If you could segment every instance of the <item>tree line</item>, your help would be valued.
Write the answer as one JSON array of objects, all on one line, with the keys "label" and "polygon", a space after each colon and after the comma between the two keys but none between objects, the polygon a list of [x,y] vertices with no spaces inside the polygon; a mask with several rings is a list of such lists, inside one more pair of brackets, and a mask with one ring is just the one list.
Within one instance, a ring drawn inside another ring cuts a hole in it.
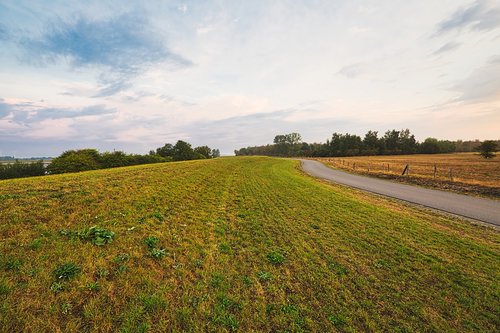
[{"label": "tree line", "polygon": [[[303,142],[300,133],[292,133],[275,136],[273,144],[258,146],[253,146],[239,149],[234,151],[236,156],[247,155],[259,155],[289,157],[334,157],[368,155],[430,154],[460,152],[466,152],[477,151],[482,142],[478,140],[472,141],[459,141],[440,140],[433,138],[427,138],[422,142],[418,142],[408,129],[396,130],[392,129],[385,132],[381,137],[377,131],[369,131],[362,137],[352,134],[333,133],[331,138],[327,139],[325,143],[311,143]],[[500,140],[493,143],[500,144]]]},{"label": "tree line", "polygon": [[138,154],[128,154],[122,151],[104,152],[102,153],[95,149],[91,149],[69,150],[64,152],[59,156],[55,158],[45,167],[42,161],[30,162],[22,162],[18,160],[13,163],[0,165],[0,179],[20,178],[25,177],[38,176],[48,174],[55,174],[103,169],[126,166],[176,161],[203,159],[207,159],[219,157],[220,153],[218,149],[212,149],[207,146],[200,146],[194,148],[187,142],[180,140],[174,145],[168,143],[144,155]]}]

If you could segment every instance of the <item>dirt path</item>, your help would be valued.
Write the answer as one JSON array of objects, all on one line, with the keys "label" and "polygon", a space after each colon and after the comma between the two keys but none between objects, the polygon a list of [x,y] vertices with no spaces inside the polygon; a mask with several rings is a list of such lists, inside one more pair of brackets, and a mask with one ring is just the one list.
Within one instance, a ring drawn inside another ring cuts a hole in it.
[{"label": "dirt path", "polygon": [[301,160],[302,164],[302,169],[307,173],[315,177],[375,193],[399,199],[473,219],[484,222],[500,226],[500,201],[479,198],[437,190],[402,184],[384,180],[363,176],[355,175],[338,170],[332,169],[317,161],[307,160]]}]

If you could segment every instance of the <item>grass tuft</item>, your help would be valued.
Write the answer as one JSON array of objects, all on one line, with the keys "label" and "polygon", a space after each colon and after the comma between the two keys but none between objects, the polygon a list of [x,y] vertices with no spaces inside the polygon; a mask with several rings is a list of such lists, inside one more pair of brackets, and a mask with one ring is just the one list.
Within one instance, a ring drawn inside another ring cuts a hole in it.
[{"label": "grass tuft", "polygon": [[266,256],[267,260],[272,264],[276,266],[283,264],[285,261],[285,256],[282,252],[274,250],[276,251],[274,251],[269,252]]}]

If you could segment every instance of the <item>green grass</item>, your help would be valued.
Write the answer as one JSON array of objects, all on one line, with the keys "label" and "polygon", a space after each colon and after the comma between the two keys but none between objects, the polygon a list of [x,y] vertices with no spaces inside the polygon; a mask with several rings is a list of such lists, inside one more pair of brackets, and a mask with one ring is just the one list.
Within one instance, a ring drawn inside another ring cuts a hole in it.
[{"label": "green grass", "polygon": [[499,235],[497,231],[313,179],[301,173],[295,160],[249,157],[138,166],[0,182],[0,331],[129,332],[207,332],[256,331],[272,332],[393,331],[399,332],[446,331],[498,331],[500,327],[500,266]]}]

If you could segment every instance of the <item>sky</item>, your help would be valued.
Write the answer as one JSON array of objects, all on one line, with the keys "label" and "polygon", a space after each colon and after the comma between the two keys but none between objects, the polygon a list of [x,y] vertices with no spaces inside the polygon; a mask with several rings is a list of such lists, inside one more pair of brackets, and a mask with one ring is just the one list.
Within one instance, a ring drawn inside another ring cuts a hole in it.
[{"label": "sky", "polygon": [[0,154],[19,157],[56,156],[67,149],[96,148],[102,151],[123,150],[130,153],[145,153],[154,148],[183,139],[195,145],[207,145],[229,155],[241,147],[271,143],[275,135],[298,131],[306,142],[324,142],[335,132],[363,135],[370,129],[382,134],[389,129],[409,128],[419,141],[429,137],[444,139],[500,139],[500,0],[481,0],[359,1],[355,0],[221,1],[43,1],[1,0],[0,5]]}]

